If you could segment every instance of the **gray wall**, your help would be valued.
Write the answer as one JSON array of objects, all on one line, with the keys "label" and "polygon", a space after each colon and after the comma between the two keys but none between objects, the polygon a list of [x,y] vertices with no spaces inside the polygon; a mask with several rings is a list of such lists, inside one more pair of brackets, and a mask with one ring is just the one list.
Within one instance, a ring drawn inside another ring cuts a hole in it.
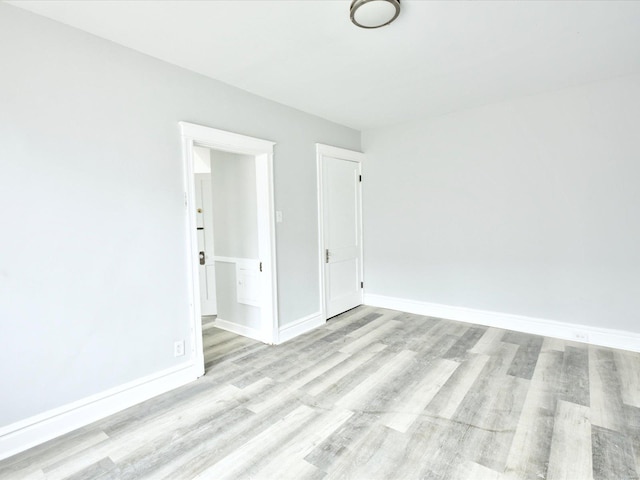
[{"label": "gray wall", "polygon": [[367,293],[640,332],[640,83],[640,74],[456,113],[433,120],[363,132],[363,148],[367,156],[364,173],[365,271]]},{"label": "gray wall", "polygon": [[258,238],[257,197],[256,188],[256,162],[255,157],[212,150],[211,153],[214,232],[214,248],[215,256],[233,257],[253,259],[259,259]]},{"label": "gray wall", "polygon": [[178,122],[182,120],[275,141],[275,203],[285,213],[285,223],[277,225],[277,256],[280,321],[285,324],[318,311],[316,183],[314,142],[321,142],[354,149],[361,147],[359,133],[225,85],[0,2],[0,206],[0,336],[3,346],[0,350],[0,426],[5,425],[165,369],[185,360],[173,357],[173,341],[189,337],[185,220],[181,151]]},{"label": "gray wall", "polygon": [[[252,156],[211,150],[211,168],[214,233],[214,256],[250,259],[259,259],[256,178],[256,159]],[[216,262],[215,267],[218,318],[259,330],[261,329],[260,320],[261,316],[259,307],[238,303],[237,298],[237,286],[236,263]]]}]

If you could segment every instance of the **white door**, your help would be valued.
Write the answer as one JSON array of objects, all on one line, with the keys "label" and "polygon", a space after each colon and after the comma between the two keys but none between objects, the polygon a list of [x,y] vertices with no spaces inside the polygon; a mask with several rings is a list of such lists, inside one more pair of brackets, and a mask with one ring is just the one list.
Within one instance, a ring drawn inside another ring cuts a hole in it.
[{"label": "white door", "polygon": [[200,263],[199,268],[201,315],[217,315],[217,310],[213,232],[213,212],[212,187],[211,174],[195,174],[196,221],[198,246]]},{"label": "white door", "polygon": [[322,186],[324,259],[325,297],[326,318],[330,318],[363,303],[362,287],[361,198],[361,162],[326,155],[322,155]]}]

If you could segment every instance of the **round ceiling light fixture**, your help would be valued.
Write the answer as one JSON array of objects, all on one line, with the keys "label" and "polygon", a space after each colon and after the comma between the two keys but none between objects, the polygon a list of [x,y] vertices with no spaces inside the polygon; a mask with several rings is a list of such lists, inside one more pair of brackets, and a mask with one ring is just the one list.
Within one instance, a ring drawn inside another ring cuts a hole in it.
[{"label": "round ceiling light fixture", "polygon": [[350,11],[350,17],[352,22],[359,27],[370,29],[377,28],[387,25],[394,21],[398,16],[400,12],[400,0],[352,0]]}]

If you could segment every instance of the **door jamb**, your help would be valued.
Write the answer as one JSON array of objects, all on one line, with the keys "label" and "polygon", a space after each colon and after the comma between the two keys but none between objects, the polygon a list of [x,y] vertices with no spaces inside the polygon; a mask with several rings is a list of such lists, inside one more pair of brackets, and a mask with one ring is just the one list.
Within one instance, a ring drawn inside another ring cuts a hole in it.
[{"label": "door jamb", "polygon": [[[323,188],[324,184],[323,173],[323,157],[329,157],[356,162],[359,164],[359,170],[362,175],[362,166],[365,156],[363,153],[319,143],[316,143],[317,173],[317,192],[318,214],[318,235],[319,255],[318,259],[319,271],[319,291],[321,316],[326,323],[327,317],[325,273],[325,258],[324,221],[324,197]],[[360,184],[359,193],[359,205],[360,249],[360,277],[363,282],[364,277],[363,258],[363,227],[362,204],[362,184]],[[362,298],[364,298],[364,291],[362,290]]]},{"label": "door jamb", "polygon": [[278,335],[276,260],[273,174],[273,142],[239,134],[181,121],[179,123],[182,139],[182,153],[184,170],[185,206],[187,212],[186,231],[188,243],[187,251],[188,259],[188,284],[190,308],[192,341],[192,355],[197,364],[202,366],[201,375],[204,375],[204,354],[203,350],[198,267],[198,252],[196,228],[194,171],[193,162],[193,148],[194,144],[231,153],[253,155],[256,160],[256,182],[258,202],[258,219],[259,253],[263,274],[262,279],[261,340],[266,343],[277,343]]}]

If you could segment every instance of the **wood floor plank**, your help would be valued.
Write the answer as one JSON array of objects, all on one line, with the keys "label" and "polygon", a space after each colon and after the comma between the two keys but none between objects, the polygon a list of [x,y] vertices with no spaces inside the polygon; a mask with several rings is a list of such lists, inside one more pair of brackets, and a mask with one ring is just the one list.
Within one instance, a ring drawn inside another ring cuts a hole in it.
[{"label": "wood floor plank", "polygon": [[[180,440],[177,454],[171,452],[171,446],[166,447],[171,456],[169,461],[162,459],[164,452],[159,452],[158,457],[160,461],[149,472],[149,476],[155,480],[190,480],[197,477],[220,461],[232,454],[252,439],[283,419],[301,406],[300,402],[288,400],[274,408],[256,415],[241,406],[235,408],[220,416],[210,420],[209,425],[204,424],[188,435],[187,440]],[[244,463],[237,468],[248,468],[248,464]]]},{"label": "wood floor plank", "polygon": [[486,355],[473,354],[459,366],[438,392],[437,394],[428,405],[426,412],[431,415],[449,419],[453,416],[471,387],[475,382],[482,371],[485,367],[490,357]]},{"label": "wood floor plank", "polygon": [[380,368],[376,370],[377,374],[368,376],[343,395],[336,403],[337,407],[355,410],[363,410],[373,394],[384,385],[388,378],[392,377],[400,372],[410,364],[415,357],[415,353],[410,351],[403,351],[388,359]]},{"label": "wood floor plank", "polygon": [[504,471],[524,402],[529,385],[528,381],[518,377],[507,376],[500,387],[496,387],[494,396],[491,402],[491,407],[479,425],[481,428],[474,430],[472,437],[479,447],[477,452],[472,458],[475,462],[497,471]]},{"label": "wood floor plank", "polygon": [[487,328],[482,336],[474,346],[469,351],[469,353],[476,354],[489,354],[495,350],[497,345],[500,343],[506,332],[504,330],[496,328]]},{"label": "wood floor plank", "polygon": [[[346,337],[347,341],[340,347],[340,351],[344,353],[353,353],[358,351],[364,347],[375,343],[379,343],[379,340],[395,329],[399,328],[402,324],[398,321],[389,319],[374,328],[369,330],[365,333],[354,335],[354,331]],[[355,332],[358,332],[366,327],[363,327]]]},{"label": "wood floor plank", "polygon": [[631,442],[635,463],[636,471],[640,476],[640,408],[624,405],[626,425],[626,438]]},{"label": "wood floor plank", "polygon": [[624,430],[624,414],[622,398],[622,387],[617,371],[612,350],[598,347],[589,347],[589,354],[590,413],[590,418],[593,425],[620,432]]},{"label": "wood floor plank", "polygon": [[419,416],[422,415],[424,410],[434,397],[448,380],[458,367],[459,363],[446,359],[439,359],[429,365],[429,372],[420,379],[416,384],[392,401],[388,407],[388,411],[381,417],[381,423],[386,426],[401,433],[406,433],[408,429]]},{"label": "wood floor plank", "polygon": [[503,473],[496,471],[474,462],[470,461],[463,461],[455,470],[450,480],[503,480]]},{"label": "wood floor plank", "polygon": [[[80,472],[86,472],[81,475],[93,475],[97,478],[99,470],[101,475],[115,468],[115,464],[108,456],[112,440],[107,438],[105,441],[66,457],[58,462],[47,466],[42,469],[48,480],[53,480],[73,478]],[[104,467],[109,465],[112,465],[108,470]],[[91,476],[86,477],[91,479]]]},{"label": "wood floor plank", "polygon": [[592,426],[592,448],[593,476],[594,480],[601,480],[613,477],[614,478],[628,480],[638,480],[638,475],[636,469],[633,447],[624,434],[596,426]]},{"label": "wood floor plank", "polygon": [[266,469],[250,477],[253,480],[302,480],[320,480],[326,477],[326,473],[305,461],[306,460],[294,459],[287,459],[286,463],[277,465],[274,469],[275,473],[270,470]]},{"label": "wood floor plank", "polygon": [[640,452],[640,354],[371,307],[359,307],[331,319],[328,324],[278,346],[270,346],[220,330],[208,322],[203,330],[207,374],[198,380],[0,462],[0,479],[185,480],[200,478],[334,480],[436,479],[441,480],[638,480]]},{"label": "wood floor plank", "polygon": [[376,425],[361,443],[359,443],[357,449],[349,449],[349,453],[341,458],[337,465],[331,472],[329,478],[335,480],[368,479],[372,480],[390,478],[394,478],[395,472],[393,467],[396,463],[396,457],[401,454],[408,439],[402,435],[384,426]]},{"label": "wood floor plank", "polygon": [[557,338],[545,337],[542,346],[541,351],[545,352],[552,351],[559,351],[564,352],[566,347],[566,341],[562,339]]},{"label": "wood floor plank", "polygon": [[472,445],[468,440],[474,429],[471,425],[439,419],[432,421],[428,419],[419,419],[417,431],[425,432],[425,441],[419,442],[421,452],[413,465],[408,465],[400,471],[408,478],[450,479],[455,471],[462,462],[466,461],[475,454],[477,445]]},{"label": "wood floor plank", "polygon": [[21,475],[27,476],[33,474],[35,479],[40,475],[40,471],[48,466],[58,464],[75,455],[102,443],[110,438],[103,431],[93,428],[84,428],[45,443],[32,449],[0,462],[0,480],[13,479]]},{"label": "wood floor plank", "polygon": [[482,425],[481,422],[486,418],[497,390],[506,379],[507,372],[518,350],[519,346],[509,343],[502,343],[496,353],[490,359],[480,373],[476,380],[463,399],[453,416],[453,420],[464,424],[480,426],[482,428],[491,428],[487,425]]},{"label": "wood floor plank", "polygon": [[570,402],[586,406],[590,406],[589,371],[588,350],[585,348],[578,348],[567,346],[564,351],[564,356],[562,368],[562,376],[560,380],[560,389],[558,393],[558,398]]},{"label": "wood floor plank", "polygon": [[419,353],[428,352],[434,357],[442,357],[460,338],[469,328],[468,324],[457,322],[440,321],[436,325],[429,329],[425,335],[418,337],[408,338],[405,349],[415,351]]},{"label": "wood floor plank", "polygon": [[613,352],[616,369],[620,377],[621,397],[624,404],[635,407],[640,408],[640,353],[617,350]]},{"label": "wood floor plank", "polygon": [[517,332],[507,332],[503,338],[503,342],[514,343],[520,345],[509,370],[507,374],[526,379],[531,379],[535,368],[539,353],[542,347],[543,337]]},{"label": "wood floor plank", "polygon": [[373,307],[362,305],[357,307],[327,320],[327,323],[325,327],[327,331],[331,331],[343,328],[347,324],[351,323],[355,319],[360,319],[365,317],[369,314],[378,310]]},{"label": "wood floor plank", "polygon": [[231,384],[219,389],[212,389],[207,396],[194,397],[194,401],[183,404],[179,410],[170,411],[154,419],[154,421],[137,424],[135,428],[123,429],[111,438],[123,440],[115,443],[109,448],[108,455],[118,463],[134,455],[143,458],[145,452],[157,450],[156,442],[160,444],[165,442],[165,437],[168,433],[174,435],[172,426],[180,425],[180,429],[189,429],[202,418],[207,418],[205,416],[218,414],[224,407],[226,402],[231,401],[235,398],[246,393]]},{"label": "wood floor plank", "polygon": [[310,421],[315,414],[314,410],[305,406],[300,406],[282,419],[251,439],[243,445],[195,477],[195,479],[215,478],[220,480],[237,478],[238,473],[246,467],[247,458],[254,462],[262,459],[265,453],[280,443],[303,424]]},{"label": "wood floor plank", "polygon": [[407,347],[407,338],[423,338],[428,335],[429,330],[438,324],[438,320],[427,317],[418,317],[422,320],[418,321],[415,316],[407,314],[393,316],[392,319],[402,324],[402,328],[392,330],[378,340],[379,342],[387,346],[387,348],[397,352],[404,350],[416,350]]},{"label": "wood floor plank", "polygon": [[318,444],[324,441],[336,430],[353,416],[353,412],[345,410],[339,410],[330,415],[320,415],[315,422],[302,432],[277,448],[276,452],[265,465],[248,475],[252,478],[262,478],[266,479],[281,478],[307,478],[305,477],[295,477],[294,473],[298,470],[302,470],[302,473],[318,475],[315,471],[317,467],[310,468],[311,464],[303,459],[315,449]]},{"label": "wood floor plank", "polygon": [[593,480],[591,425],[589,419],[589,408],[579,405],[559,400],[556,411],[547,476],[547,480],[569,480],[574,479]]},{"label": "wood floor plank", "polygon": [[309,462],[323,471],[329,473],[339,468],[343,460],[351,455],[359,449],[359,445],[366,439],[369,433],[377,425],[376,421],[377,415],[364,412],[355,412],[353,416],[348,419],[342,427],[338,429],[330,435],[305,456],[305,461]]},{"label": "wood floor plank", "polygon": [[381,360],[391,355],[386,353],[382,354],[385,350],[386,346],[382,344],[373,344],[368,346],[361,351],[351,355],[345,360],[332,368],[312,381],[308,382],[305,386],[301,387],[311,395],[317,395],[324,391],[331,389],[337,390],[346,377],[352,376],[355,372],[367,364],[374,358]]},{"label": "wood floor plank", "polygon": [[511,480],[530,480],[546,478],[551,447],[557,398],[556,393],[561,375],[564,355],[562,351],[554,350],[542,351],[536,366],[518,422],[507,459],[504,478]]},{"label": "wood floor plank", "polygon": [[470,327],[451,348],[444,353],[443,358],[456,360],[463,360],[467,357],[469,349],[472,349],[484,334],[486,332],[486,328],[476,327]]},{"label": "wood floor plank", "polygon": [[111,459],[107,457],[80,470],[71,475],[66,476],[54,476],[50,473],[46,473],[47,480],[63,479],[66,480],[87,480],[104,479],[115,474],[118,474],[118,467]]},{"label": "wood floor plank", "polygon": [[267,395],[258,396],[246,403],[246,408],[256,413],[263,411],[281,400],[284,396],[293,395],[301,388],[311,381],[330,370],[351,356],[341,352],[336,352],[329,355],[320,362],[311,368],[302,371],[287,382],[280,383],[280,389],[276,394],[272,391]]},{"label": "wood floor plank", "polygon": [[[379,325],[384,324],[385,320],[392,317],[392,315],[388,314],[381,320],[383,313],[376,311],[373,312],[370,312],[363,316],[356,315],[352,316],[346,321],[332,320],[328,322],[334,326],[334,327],[329,333],[323,336],[323,340],[330,342],[339,342],[344,341],[345,337],[362,328],[367,326],[367,331],[378,327]],[[365,333],[361,331],[360,334]]]},{"label": "wood floor plank", "polygon": [[153,474],[164,466],[182,457],[185,450],[192,450],[201,440],[203,435],[212,430],[212,419],[227,419],[240,425],[253,415],[245,410],[236,410],[241,401],[237,396],[235,401],[231,398],[215,403],[201,405],[198,410],[185,412],[184,421],[181,417],[180,428],[157,430],[144,429],[137,431],[116,443],[117,448],[112,448],[109,452],[110,458],[117,462],[119,469],[118,478],[122,480],[133,479]]}]

